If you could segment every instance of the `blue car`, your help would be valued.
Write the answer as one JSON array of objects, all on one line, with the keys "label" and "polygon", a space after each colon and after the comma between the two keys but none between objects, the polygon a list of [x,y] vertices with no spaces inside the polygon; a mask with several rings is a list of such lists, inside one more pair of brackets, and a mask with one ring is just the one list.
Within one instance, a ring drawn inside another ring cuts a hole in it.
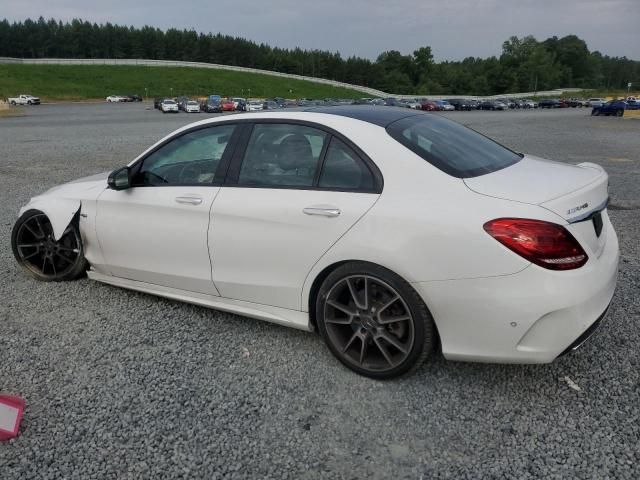
[{"label": "blue car", "polygon": [[640,103],[633,101],[628,102],[621,100],[613,100],[600,105],[602,106],[597,106],[592,109],[591,115],[596,116],[602,115],[607,116],[611,115],[620,117],[624,115],[624,110],[635,110],[640,109]]}]

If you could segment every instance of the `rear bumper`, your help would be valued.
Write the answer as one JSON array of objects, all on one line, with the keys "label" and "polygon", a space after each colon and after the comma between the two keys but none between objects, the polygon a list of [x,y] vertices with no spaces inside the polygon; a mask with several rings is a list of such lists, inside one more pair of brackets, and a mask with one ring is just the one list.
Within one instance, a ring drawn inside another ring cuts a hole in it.
[{"label": "rear bumper", "polygon": [[613,296],[616,285],[619,255],[617,238],[612,226],[607,222],[607,242],[600,257],[591,259],[581,268],[567,272],[551,271],[532,265],[513,275],[482,278],[414,283],[415,287],[431,310],[439,332],[445,358],[453,360],[505,363],[548,363],[582,343],[593,331],[606,312]]},{"label": "rear bumper", "polygon": [[581,347],[588,339],[592,337],[601,324],[608,312],[610,304],[604,311],[597,320],[570,345],[558,356],[563,356],[570,353],[575,351]]}]

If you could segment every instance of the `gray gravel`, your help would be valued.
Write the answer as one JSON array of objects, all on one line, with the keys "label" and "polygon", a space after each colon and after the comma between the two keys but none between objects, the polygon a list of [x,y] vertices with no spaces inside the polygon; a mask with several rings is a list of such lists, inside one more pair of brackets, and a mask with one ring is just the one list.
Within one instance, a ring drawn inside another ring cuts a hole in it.
[{"label": "gray gravel", "polygon": [[[10,231],[20,206],[35,194],[62,182],[123,165],[161,135],[205,115],[163,115],[138,104],[108,105],[45,105],[27,110],[24,116],[0,120],[0,391],[23,394],[28,404],[20,437],[0,446],[0,479],[59,478],[186,478],[458,478],[640,478],[640,359],[638,323],[640,316],[640,121],[589,117],[585,110],[517,112],[468,112],[449,115],[519,150],[563,161],[597,161],[611,172],[612,218],[621,240],[622,258],[618,289],[606,324],[582,349],[547,366],[514,366],[453,363],[437,357],[413,376],[395,382],[377,382],[356,376],[334,360],[316,335],[82,280],[63,284],[41,284],[20,273],[9,249]],[[582,390],[571,389],[564,377],[572,379]]]}]

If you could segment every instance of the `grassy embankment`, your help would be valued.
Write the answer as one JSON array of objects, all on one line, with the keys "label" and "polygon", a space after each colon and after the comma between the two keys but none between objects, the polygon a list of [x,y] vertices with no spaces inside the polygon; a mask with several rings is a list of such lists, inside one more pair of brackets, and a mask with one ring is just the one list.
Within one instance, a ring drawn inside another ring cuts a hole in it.
[{"label": "grassy embankment", "polygon": [[186,95],[195,97],[216,94],[231,96],[266,98],[278,96],[288,98],[358,98],[366,96],[363,92],[304,81],[251,73],[196,68],[94,65],[0,65],[0,99],[24,93],[40,96],[43,101],[58,101],[103,99],[109,95],[137,94],[149,97]]}]

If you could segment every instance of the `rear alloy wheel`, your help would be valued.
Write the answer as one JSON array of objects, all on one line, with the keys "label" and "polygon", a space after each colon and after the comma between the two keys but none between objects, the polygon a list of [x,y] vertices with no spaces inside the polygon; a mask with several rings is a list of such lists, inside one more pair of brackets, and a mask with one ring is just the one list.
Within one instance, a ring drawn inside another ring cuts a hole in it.
[{"label": "rear alloy wheel", "polygon": [[81,238],[75,220],[68,226],[59,239],[54,239],[53,227],[45,214],[37,210],[28,210],[17,220],[12,232],[12,248],[15,258],[27,273],[39,280],[46,281],[59,281],[72,280],[82,275],[86,270],[86,265]]},{"label": "rear alloy wheel", "polygon": [[326,278],[319,291],[316,306],[316,317],[319,330],[332,353],[345,365],[359,374],[378,379],[394,378],[418,368],[431,353],[435,342],[435,329],[431,315],[421,298],[409,284],[396,274],[377,265],[361,262],[352,262],[339,267]]},{"label": "rear alloy wheel", "polygon": [[624,113],[624,111],[622,110],[617,110],[616,112],[616,116],[618,117],[622,117]]}]

